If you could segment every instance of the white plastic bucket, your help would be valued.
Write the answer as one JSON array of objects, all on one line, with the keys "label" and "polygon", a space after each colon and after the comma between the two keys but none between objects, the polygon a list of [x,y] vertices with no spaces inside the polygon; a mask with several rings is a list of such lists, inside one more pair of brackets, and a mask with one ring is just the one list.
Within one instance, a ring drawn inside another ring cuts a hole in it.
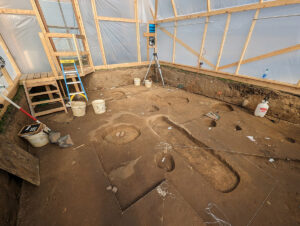
[{"label": "white plastic bucket", "polygon": [[84,116],[86,112],[86,102],[82,101],[72,101],[71,104],[72,111],[74,116],[79,117]]},{"label": "white plastic bucket", "polygon": [[145,80],[145,85],[147,88],[151,88],[152,84],[152,81],[148,80]]},{"label": "white plastic bucket", "polygon": [[97,114],[101,114],[105,112],[106,111],[105,100],[101,99],[96,100],[92,101],[92,105],[95,113]]},{"label": "white plastic bucket", "polygon": [[134,85],[136,86],[140,86],[141,79],[139,78],[134,78]]},{"label": "white plastic bucket", "polygon": [[49,143],[49,141],[48,134],[46,134],[43,130],[38,133],[33,135],[24,135],[23,137],[34,147],[41,147]]}]

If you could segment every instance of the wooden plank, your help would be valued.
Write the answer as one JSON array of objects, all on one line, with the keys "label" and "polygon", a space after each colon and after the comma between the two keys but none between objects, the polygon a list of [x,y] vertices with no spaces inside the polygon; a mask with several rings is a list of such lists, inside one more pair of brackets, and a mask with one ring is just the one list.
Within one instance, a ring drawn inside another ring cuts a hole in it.
[{"label": "wooden plank", "polygon": [[79,61],[81,74],[83,74],[83,65],[80,53],[78,46],[77,40],[74,34],[73,35],[73,40],[75,47],[77,55]]},{"label": "wooden plank", "polygon": [[288,5],[299,4],[300,0],[273,0],[275,1],[271,1],[260,3],[256,3],[239,6],[234,7],[230,8],[221,9],[198,13],[191,14],[189,15],[179,16],[176,18],[169,18],[158,20],[156,20],[156,24],[157,23],[171,22],[176,20],[178,21],[181,20],[192,19],[202,17],[218,15],[222,14],[239,12],[244,11],[260,9],[265,8],[275,7]]},{"label": "wooden plank", "polygon": [[223,35],[221,45],[219,51],[218,57],[216,65],[215,70],[219,70],[218,69],[220,62],[223,50],[224,45],[226,40],[228,30],[231,18],[231,14],[229,13],[227,16],[226,24],[225,26]]},{"label": "wooden plank", "polygon": [[26,81],[23,81],[23,85],[26,97],[28,104],[31,114],[31,115],[35,117],[35,112],[33,106],[32,108],[32,103],[30,95],[29,97],[28,87],[26,85]]},{"label": "wooden plank", "polygon": [[[52,93],[49,85],[46,85],[45,87],[47,92],[48,92],[49,99],[54,99],[53,93]],[[32,96],[30,95],[29,95],[30,97]],[[57,91],[56,90],[56,92],[57,92]]]},{"label": "wooden plank", "polygon": [[155,9],[154,20],[155,22],[157,18],[158,8],[158,0],[155,0]]},{"label": "wooden plank", "polygon": [[136,34],[137,50],[138,62],[141,62],[141,57],[140,40],[140,31],[139,26],[138,9],[138,0],[134,0],[134,4],[135,18],[136,30]]},{"label": "wooden plank", "polygon": [[40,185],[39,164],[39,159],[35,157],[15,144],[2,138],[0,144],[0,168],[5,171],[14,175],[30,183],[38,186]]},{"label": "wooden plank", "polygon": [[[72,38],[73,36],[73,34],[67,33],[51,33],[47,32],[45,35],[50,38]],[[77,37],[75,38],[82,39],[86,38],[82,35],[74,35]]]},{"label": "wooden plank", "polygon": [[17,76],[21,75],[20,69],[19,68],[13,57],[10,52],[1,34],[0,35],[0,45],[3,50],[4,50],[5,54],[10,62],[13,68],[17,75]]},{"label": "wooden plank", "polygon": [[211,11],[211,7],[210,0],[207,0],[207,12],[210,12]]},{"label": "wooden plank", "polygon": [[30,93],[29,96],[31,97],[43,95],[48,94],[58,93],[60,91],[56,90],[48,90],[50,91],[46,91],[37,93]]},{"label": "wooden plank", "polygon": [[198,65],[200,68],[200,64],[201,60],[203,60],[204,59],[203,54],[205,44],[207,31],[209,21],[209,17],[206,17],[206,19],[203,33],[201,45],[200,51],[198,59]]},{"label": "wooden plank", "polygon": [[[174,31],[173,42],[173,49],[172,58],[172,62],[175,63],[175,57],[176,47],[176,43],[177,27],[177,21],[175,21]],[[173,12],[176,19],[177,17],[177,13],[176,6],[174,0],[171,0],[171,5],[172,3]]]},{"label": "wooden plank", "polygon": [[[146,38],[147,44],[147,61],[151,60],[149,58],[149,37],[145,36]],[[149,23],[146,24],[147,28],[147,34],[151,34],[149,32]],[[145,35],[145,33],[143,34]]]},{"label": "wooden plank", "polygon": [[95,24],[97,32],[97,35],[100,47],[102,58],[103,64],[106,65],[107,65],[106,59],[105,52],[102,39],[100,27],[99,22],[97,18],[97,16],[96,5],[95,0],[91,0],[93,13],[94,17]]},{"label": "wooden plank", "polygon": [[225,72],[223,72],[205,69],[201,69],[197,67],[190,66],[179,64],[174,64],[170,62],[162,61],[160,61],[161,65],[173,66],[173,67],[189,71],[203,74],[215,77],[222,78],[245,83],[269,88],[279,90],[290,93],[298,95],[300,95],[300,88],[295,84],[291,84],[272,80],[268,80],[244,75],[237,75]]},{"label": "wooden plank", "polygon": [[[54,55],[57,56],[77,56],[77,52],[73,52],[69,51],[71,52],[54,52]],[[80,50],[79,55],[84,56],[82,55],[87,55],[90,54],[86,51],[81,51]]]},{"label": "wooden plank", "polygon": [[99,20],[106,21],[123,22],[132,23],[136,23],[136,20],[134,19],[126,18],[110,17],[101,16],[97,16],[98,21]]},{"label": "wooden plank", "polygon": [[149,65],[150,62],[148,61],[144,61],[146,62],[135,62],[127,63],[115,64],[107,65],[95,66],[95,68],[96,70],[105,69],[122,68],[131,67],[146,65]]},{"label": "wooden plank", "polygon": [[143,35],[146,37],[155,37],[155,33],[149,33],[148,29],[149,31],[149,24],[147,24],[147,28],[148,26],[147,33],[146,31]]},{"label": "wooden plank", "polygon": [[246,52],[250,39],[251,39],[254,28],[260,11],[258,8],[256,11],[250,27],[245,43],[243,48],[242,53],[239,60],[235,73],[236,74],[238,74],[241,64],[242,61]]},{"label": "wooden plank", "polygon": [[75,16],[77,20],[77,25],[78,23],[80,33],[85,37],[83,40],[83,42],[84,50],[89,52],[88,57],[88,61],[90,66],[94,68],[94,65],[90,51],[89,45],[86,36],[86,34],[80,11],[80,6],[79,8],[78,0],[72,0],[72,4],[74,9]]},{"label": "wooden plank", "polygon": [[33,15],[34,17],[35,13],[34,10],[30,10],[18,9],[0,8],[0,14],[6,14],[21,15]]},{"label": "wooden plank", "polygon": [[39,112],[36,113],[36,117],[39,117],[40,116],[49,114],[61,111],[65,111],[65,108],[63,107],[60,107],[52,109]]},{"label": "wooden plank", "polygon": [[56,71],[55,65],[53,61],[53,59],[51,55],[50,51],[46,43],[46,41],[44,35],[41,33],[39,33],[39,36],[41,41],[47,57],[52,71],[55,76],[58,76],[57,69]]},{"label": "wooden plank", "polygon": [[[193,49],[181,40],[176,37],[175,39],[176,41],[190,52],[196,56],[198,57],[199,55],[199,53]],[[161,27],[157,27],[165,33],[170,37],[173,38],[173,35],[165,29]],[[202,56],[202,60],[211,67],[214,68],[215,68],[215,65],[214,65],[206,59],[203,57]]]},{"label": "wooden plank", "polygon": [[61,98],[53,98],[55,99],[51,99],[42,101],[32,102],[32,106],[37,106],[35,105],[50,103],[57,102],[61,102]]},{"label": "wooden plank", "polygon": [[[254,57],[246,59],[241,62],[241,64],[245,64],[260,60],[271,57],[283,54],[290,52],[295,51],[300,49],[300,44],[298,44],[293,46],[292,46],[278,50],[277,50],[264,54]],[[228,68],[238,65],[239,62],[236,62],[229,64],[219,67],[219,71],[220,70]]]},{"label": "wooden plank", "polygon": [[5,67],[4,67],[0,69],[5,79],[9,86],[12,86],[14,83],[14,81],[13,81]]},{"label": "wooden plank", "polygon": [[77,30],[79,30],[79,28],[78,27],[74,27],[66,26],[68,27],[62,26],[52,25],[48,25],[47,24],[48,28],[61,29]]}]

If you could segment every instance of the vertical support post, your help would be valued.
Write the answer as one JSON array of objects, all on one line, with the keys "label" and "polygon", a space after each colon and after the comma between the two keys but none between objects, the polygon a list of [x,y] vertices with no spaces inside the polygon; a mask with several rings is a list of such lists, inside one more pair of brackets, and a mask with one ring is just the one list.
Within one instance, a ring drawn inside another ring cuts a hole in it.
[{"label": "vertical support post", "polygon": [[200,63],[202,59],[204,49],[206,37],[208,24],[209,22],[209,17],[206,17],[205,25],[203,33],[201,46],[200,51],[200,53],[198,59],[198,66],[200,66]]},{"label": "vertical support post", "polygon": [[249,43],[252,36],[253,31],[259,14],[260,10],[261,9],[257,9],[255,13],[254,17],[252,21],[252,23],[249,30],[241,55],[236,69],[235,74],[238,74],[241,64],[241,63],[243,60]]},{"label": "vertical support post", "polygon": [[157,18],[158,8],[158,0],[155,0],[155,9],[154,20],[158,19]]},{"label": "vertical support post", "polygon": [[76,35],[74,34],[72,35],[76,51],[80,66],[81,75],[84,76],[83,65],[81,58],[80,52],[78,47],[78,43],[76,37]]},{"label": "vertical support post", "polygon": [[99,43],[102,56],[102,58],[104,65],[107,65],[103,43],[102,39],[101,32],[98,19],[97,20],[97,15],[96,4],[95,0],[91,0],[93,13],[94,15],[94,19],[97,32],[98,39]]},{"label": "vertical support post", "polygon": [[79,29],[81,35],[82,35],[86,38],[82,39],[84,47],[84,50],[88,52],[88,61],[90,66],[93,67],[93,71],[94,70],[94,66],[92,58],[90,51],[90,49],[87,40],[85,29],[83,24],[82,17],[80,12],[80,8],[78,2],[78,0],[72,0],[72,3],[75,15]]},{"label": "vertical support post", "polygon": [[[148,36],[146,37],[147,43],[147,61],[149,61],[149,37]],[[147,33],[149,33],[149,23],[147,23]]]},{"label": "vertical support post", "polygon": [[10,88],[14,83],[12,79],[7,71],[5,67],[4,67],[0,69],[5,79],[9,86]]},{"label": "vertical support post", "polygon": [[228,12],[226,23],[224,30],[223,36],[219,52],[217,62],[215,69],[217,71],[219,66],[223,50],[224,45],[226,40],[228,30],[231,18],[231,14],[229,13]]},{"label": "vertical support post", "polygon": [[136,34],[137,50],[138,62],[141,62],[141,57],[140,42],[140,34],[139,25],[138,10],[138,0],[134,0],[134,8],[135,14],[136,30]]},{"label": "vertical support post", "polygon": [[0,33],[0,45],[4,51],[10,62],[13,68],[16,73],[17,76],[21,75],[20,69],[19,68],[10,52],[4,40],[1,35]]},{"label": "vertical support post", "polygon": [[[172,62],[175,63],[175,59],[176,47],[176,43],[177,27],[177,21],[175,21],[174,31],[173,40],[173,49]],[[172,3],[173,12],[176,19],[177,17],[177,13],[176,6],[174,0],[171,0],[171,5]]]},{"label": "vertical support post", "polygon": [[47,45],[45,35],[44,37],[43,33],[39,32],[39,36],[41,41],[47,57],[50,64],[50,66],[54,75],[54,76],[58,76],[58,74],[54,64],[53,59],[51,55],[50,51]]}]

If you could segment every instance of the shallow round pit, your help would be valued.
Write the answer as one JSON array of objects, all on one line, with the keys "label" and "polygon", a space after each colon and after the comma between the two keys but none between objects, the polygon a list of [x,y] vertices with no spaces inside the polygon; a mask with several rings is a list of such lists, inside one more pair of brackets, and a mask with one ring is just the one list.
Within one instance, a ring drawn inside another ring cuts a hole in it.
[{"label": "shallow round pit", "polygon": [[120,126],[111,127],[106,129],[102,136],[104,140],[105,140],[110,143],[122,145],[120,144],[126,144],[131,142],[137,139],[140,135],[141,134],[139,130],[135,127],[131,125],[118,125]]},{"label": "shallow round pit", "polygon": [[171,154],[163,153],[159,153],[156,157],[156,162],[158,167],[165,170],[166,172],[170,172],[174,170],[175,168],[175,162],[173,156]]}]

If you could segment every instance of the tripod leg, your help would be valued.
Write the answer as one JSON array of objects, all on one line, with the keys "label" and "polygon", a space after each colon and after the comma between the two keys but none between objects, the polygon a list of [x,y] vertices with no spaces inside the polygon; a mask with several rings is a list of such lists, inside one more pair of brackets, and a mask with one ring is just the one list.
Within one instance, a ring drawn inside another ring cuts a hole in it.
[{"label": "tripod leg", "polygon": [[165,86],[165,85],[162,73],[160,65],[158,59],[157,55],[155,59],[157,67],[159,71],[163,86]]},{"label": "tripod leg", "polygon": [[153,61],[153,57],[155,56],[152,56],[151,60],[149,65],[145,76],[144,75],[143,83],[144,83],[147,77],[151,66]]}]

